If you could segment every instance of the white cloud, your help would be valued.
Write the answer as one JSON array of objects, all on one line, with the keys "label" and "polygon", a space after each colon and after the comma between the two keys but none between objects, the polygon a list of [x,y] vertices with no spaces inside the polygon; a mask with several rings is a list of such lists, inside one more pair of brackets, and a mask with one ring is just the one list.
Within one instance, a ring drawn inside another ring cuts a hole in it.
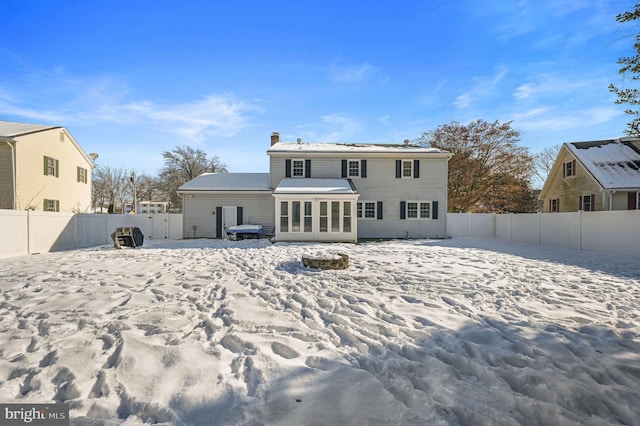
[{"label": "white cloud", "polygon": [[471,88],[457,97],[454,103],[456,107],[461,109],[470,107],[475,102],[493,94],[497,92],[497,86],[503,79],[508,72],[506,68],[499,68],[493,77],[477,77],[473,78],[473,84]]},{"label": "white cloud", "polygon": [[256,104],[237,99],[230,95],[210,95],[201,100],[173,105],[160,105],[145,101],[131,103],[122,106],[123,111],[134,114],[141,120],[151,120],[166,127],[173,127],[177,133],[189,140],[200,143],[206,135],[233,136],[246,126],[249,112],[262,111]]},{"label": "white cloud", "polygon": [[[208,135],[233,136],[246,127],[251,114],[263,111],[258,102],[240,99],[231,94],[209,94],[202,98],[180,103],[162,104],[143,99],[132,99],[131,91],[125,82],[109,76],[86,77],[82,78],[68,76],[62,69],[49,73],[34,73],[14,91],[21,93],[20,99],[12,94],[12,90],[0,86],[0,110],[5,116],[18,117],[34,122],[43,122],[67,126],[74,123],[103,123],[134,124],[138,125],[153,124],[193,142],[200,142]],[[21,100],[27,99],[29,105],[40,105],[40,108],[25,107],[26,101]]]},{"label": "white cloud", "polygon": [[561,112],[557,108],[547,107],[540,107],[524,112],[513,115],[514,127],[524,131],[551,130],[566,130],[598,125],[610,122],[622,115],[620,109],[614,106],[608,107],[597,107]]},{"label": "white cloud", "polygon": [[351,64],[347,65],[341,64],[337,61],[334,61],[330,69],[330,77],[334,82],[347,83],[354,83],[366,80],[378,73],[378,69],[367,62],[360,64]]}]

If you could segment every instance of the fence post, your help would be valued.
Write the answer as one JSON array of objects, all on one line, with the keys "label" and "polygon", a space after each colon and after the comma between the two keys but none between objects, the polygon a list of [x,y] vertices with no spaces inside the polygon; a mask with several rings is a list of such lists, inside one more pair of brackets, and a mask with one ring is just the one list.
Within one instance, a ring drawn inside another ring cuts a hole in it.
[{"label": "fence post", "polygon": [[578,211],[579,215],[579,250],[582,251],[583,249],[583,210],[580,210]]},{"label": "fence post", "polygon": [[542,214],[541,212],[537,212],[538,230],[538,245],[542,244],[541,243],[541,220]]}]

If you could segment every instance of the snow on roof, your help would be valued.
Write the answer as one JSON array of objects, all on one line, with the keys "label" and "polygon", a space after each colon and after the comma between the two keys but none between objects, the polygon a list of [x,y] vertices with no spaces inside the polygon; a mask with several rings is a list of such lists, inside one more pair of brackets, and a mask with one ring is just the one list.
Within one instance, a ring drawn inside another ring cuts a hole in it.
[{"label": "snow on roof", "polygon": [[448,152],[439,149],[409,144],[364,144],[332,143],[292,143],[278,142],[271,146],[266,153],[303,152],[317,152],[326,153],[333,152],[340,153],[344,152],[349,153],[416,153],[448,154]]},{"label": "snow on roof", "polygon": [[568,143],[567,146],[576,157],[605,189],[617,189],[640,188],[640,142],[635,140],[616,139],[609,140],[586,142],[578,142]]},{"label": "snow on roof", "polygon": [[270,182],[270,177],[269,173],[204,173],[179,187],[177,192],[190,191],[238,191],[242,190],[247,191],[271,191]]},{"label": "snow on roof", "polygon": [[274,194],[325,194],[329,193],[334,194],[356,194],[357,192],[348,179],[330,179],[310,178],[304,179],[284,178],[274,191]]},{"label": "snow on roof", "polygon": [[7,137],[7,138],[20,136],[32,133],[58,128],[61,126],[42,125],[22,123],[5,121],[0,121],[0,137]]}]

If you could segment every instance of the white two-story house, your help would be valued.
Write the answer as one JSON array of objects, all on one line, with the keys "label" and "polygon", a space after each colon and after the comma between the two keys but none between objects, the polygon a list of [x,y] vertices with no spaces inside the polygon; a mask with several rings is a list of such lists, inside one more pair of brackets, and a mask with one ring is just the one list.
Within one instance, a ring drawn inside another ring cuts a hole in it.
[{"label": "white two-story house", "polygon": [[274,240],[279,241],[354,241],[371,238],[442,238],[446,237],[447,178],[449,153],[433,148],[411,145],[406,141],[402,144],[356,144],[281,142],[278,132],[271,135],[271,145],[267,152],[270,158],[270,173],[242,173],[204,174],[181,186],[178,191],[183,198],[184,237],[189,238],[221,238],[226,236],[225,230],[234,225],[252,223],[274,230]]}]

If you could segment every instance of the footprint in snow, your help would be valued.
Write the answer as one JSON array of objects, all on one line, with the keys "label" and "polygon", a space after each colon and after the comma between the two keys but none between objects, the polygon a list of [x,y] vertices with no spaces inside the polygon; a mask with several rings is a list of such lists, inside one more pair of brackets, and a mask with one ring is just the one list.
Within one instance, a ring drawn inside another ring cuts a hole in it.
[{"label": "footprint in snow", "polygon": [[271,344],[271,348],[274,353],[286,359],[293,359],[298,357],[299,353],[290,347],[279,342],[275,342]]}]

